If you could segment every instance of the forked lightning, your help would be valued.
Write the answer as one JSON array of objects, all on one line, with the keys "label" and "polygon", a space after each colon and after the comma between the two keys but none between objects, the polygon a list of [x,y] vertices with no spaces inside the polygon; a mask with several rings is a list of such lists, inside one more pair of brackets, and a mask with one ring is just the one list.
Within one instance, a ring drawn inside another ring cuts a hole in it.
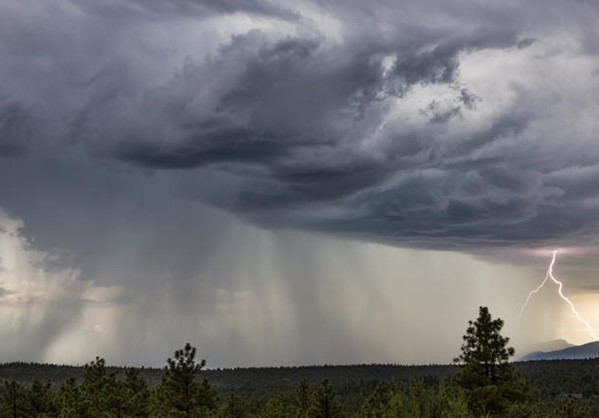
[{"label": "forked lightning", "polygon": [[553,269],[556,259],[557,250],[554,250],[551,262],[547,271],[547,273],[544,279],[540,285],[529,293],[521,309],[520,316],[522,318],[524,311],[533,295],[537,293],[541,290],[548,280],[552,280],[558,287],[558,293],[561,298],[569,305],[572,311],[578,320],[584,325],[595,340],[599,341],[599,337],[595,333],[588,321],[582,318],[576,308],[573,302],[563,294],[563,283],[555,278],[553,274]]}]

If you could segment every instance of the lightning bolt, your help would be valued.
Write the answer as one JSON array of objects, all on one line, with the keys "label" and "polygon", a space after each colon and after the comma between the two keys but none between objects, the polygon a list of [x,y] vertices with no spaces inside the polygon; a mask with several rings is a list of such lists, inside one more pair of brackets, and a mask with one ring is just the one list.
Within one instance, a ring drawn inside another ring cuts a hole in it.
[{"label": "lightning bolt", "polygon": [[552,281],[558,286],[558,293],[562,300],[563,300],[570,306],[571,310],[577,319],[584,325],[595,340],[599,341],[599,337],[595,333],[588,321],[581,317],[574,304],[571,300],[564,295],[563,290],[563,283],[553,276],[553,268],[556,260],[557,250],[553,251],[552,259],[544,279],[540,285],[529,293],[521,309],[520,316],[521,318],[532,296],[540,291],[549,279]]}]

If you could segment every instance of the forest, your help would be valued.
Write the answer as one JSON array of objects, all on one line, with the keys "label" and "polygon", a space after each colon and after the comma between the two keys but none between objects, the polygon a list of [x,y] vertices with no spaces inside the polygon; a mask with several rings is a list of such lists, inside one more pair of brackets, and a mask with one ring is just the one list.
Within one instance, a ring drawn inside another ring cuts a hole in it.
[{"label": "forest", "polygon": [[392,417],[599,417],[599,360],[540,361],[516,363],[509,361],[515,352],[508,346],[509,338],[501,336],[502,320],[492,318],[487,308],[481,306],[478,319],[469,322],[459,355],[451,365],[408,366],[392,365],[369,365],[223,369],[205,370],[205,361],[196,358],[196,349],[188,343],[167,360],[164,369],[108,367],[104,359],[98,357],[82,367],[21,363],[0,364],[0,417],[185,417],[296,418],[357,417],[361,418]]}]

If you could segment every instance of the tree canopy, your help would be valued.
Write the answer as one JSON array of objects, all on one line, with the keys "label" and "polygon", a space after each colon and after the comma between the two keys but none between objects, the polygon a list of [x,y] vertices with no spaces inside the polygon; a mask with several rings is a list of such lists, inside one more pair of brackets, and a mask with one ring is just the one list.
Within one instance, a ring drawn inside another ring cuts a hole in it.
[{"label": "tree canopy", "polygon": [[480,306],[478,319],[469,321],[461,348],[461,353],[454,361],[462,366],[454,378],[457,384],[467,391],[470,407],[476,414],[491,414],[503,411],[512,403],[525,397],[526,385],[522,379],[516,374],[513,366],[509,361],[515,354],[514,348],[508,346],[510,338],[500,335],[505,322],[499,318],[493,319],[488,308]]}]

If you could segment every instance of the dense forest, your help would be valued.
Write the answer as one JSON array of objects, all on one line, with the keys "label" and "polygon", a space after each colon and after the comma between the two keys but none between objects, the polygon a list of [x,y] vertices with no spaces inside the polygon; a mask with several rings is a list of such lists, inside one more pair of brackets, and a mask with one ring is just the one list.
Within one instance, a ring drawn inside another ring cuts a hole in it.
[{"label": "dense forest", "polygon": [[474,417],[491,416],[514,417],[599,417],[599,360],[542,361],[519,363],[508,362],[514,352],[500,333],[503,322],[499,319],[492,319],[487,309],[481,307],[478,320],[469,322],[460,354],[453,365],[408,366],[386,365],[327,366],[204,370],[205,361],[196,359],[196,349],[188,344],[176,352],[163,369],[107,367],[104,359],[99,357],[82,367],[15,363],[0,365],[0,417],[265,417]]}]

